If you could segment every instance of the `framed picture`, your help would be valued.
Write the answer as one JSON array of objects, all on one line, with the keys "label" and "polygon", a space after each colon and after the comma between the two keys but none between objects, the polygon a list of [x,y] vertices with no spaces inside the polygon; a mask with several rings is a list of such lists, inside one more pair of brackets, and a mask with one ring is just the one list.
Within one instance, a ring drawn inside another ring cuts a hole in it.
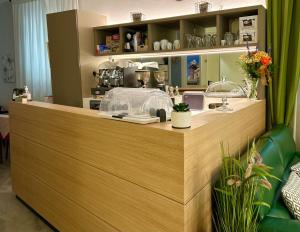
[{"label": "framed picture", "polygon": [[187,56],[187,84],[190,85],[197,85],[200,83],[201,73],[201,57],[198,55],[194,55],[192,56]]},{"label": "framed picture", "polygon": [[3,81],[6,83],[14,83],[16,82],[15,73],[15,68],[14,59],[9,55],[4,55],[6,56],[2,56],[1,61],[1,68],[3,75]]},{"label": "framed picture", "polygon": [[240,43],[243,44],[252,43],[256,43],[257,41],[257,36],[256,31],[252,30],[248,30],[246,31],[241,31],[240,34]]}]

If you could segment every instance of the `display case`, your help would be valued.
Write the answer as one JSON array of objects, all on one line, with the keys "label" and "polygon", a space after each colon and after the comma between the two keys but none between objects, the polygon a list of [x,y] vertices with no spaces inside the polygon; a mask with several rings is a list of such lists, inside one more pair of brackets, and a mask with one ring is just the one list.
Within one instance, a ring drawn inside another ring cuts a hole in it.
[{"label": "display case", "polygon": [[100,115],[113,118],[111,119],[129,119],[138,123],[145,122],[143,123],[151,122],[155,122],[151,119],[158,119],[158,113],[161,109],[166,113],[166,118],[170,118],[173,105],[172,100],[166,92],[157,89],[145,88],[114,88],[106,93],[100,105]]}]

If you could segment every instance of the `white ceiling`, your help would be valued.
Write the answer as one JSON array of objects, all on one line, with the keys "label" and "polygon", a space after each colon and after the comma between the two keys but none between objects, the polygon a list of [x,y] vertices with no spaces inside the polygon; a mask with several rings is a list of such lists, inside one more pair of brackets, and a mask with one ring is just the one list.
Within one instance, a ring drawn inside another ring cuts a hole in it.
[{"label": "white ceiling", "polygon": [[[146,19],[150,19],[166,17],[189,14],[195,13],[195,3],[199,1],[195,0],[185,0],[181,1],[171,0],[79,0],[79,9],[86,10],[95,11],[99,13],[107,16],[108,24],[121,23],[130,21],[130,12],[137,11],[141,11],[146,15]],[[265,0],[211,0],[212,6],[212,10],[219,10],[221,4],[223,7],[223,9],[234,8],[245,6],[254,5],[265,5]]]}]

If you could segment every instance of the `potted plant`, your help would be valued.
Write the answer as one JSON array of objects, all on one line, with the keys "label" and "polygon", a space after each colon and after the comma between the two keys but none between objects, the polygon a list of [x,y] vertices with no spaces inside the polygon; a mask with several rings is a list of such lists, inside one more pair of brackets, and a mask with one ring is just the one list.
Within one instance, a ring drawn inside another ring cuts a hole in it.
[{"label": "potted plant", "polygon": [[240,59],[240,65],[247,75],[245,79],[246,84],[247,86],[248,98],[253,100],[257,99],[258,93],[257,95],[257,90],[260,80],[260,82],[262,86],[266,86],[270,83],[271,79],[272,69],[273,69],[272,60],[271,56],[266,52],[257,50],[252,52],[249,50],[249,46],[247,45],[248,50],[247,54],[241,55],[239,59]]},{"label": "potted plant", "polygon": [[191,113],[189,107],[189,105],[184,103],[178,103],[180,104],[176,104],[173,106],[173,110],[171,113],[171,117],[172,127],[181,129],[188,128],[191,126]]},{"label": "potted plant", "polygon": [[236,158],[225,152],[223,145],[222,146],[223,163],[222,164],[219,178],[215,185],[213,193],[213,197],[214,211],[213,220],[216,232],[230,231],[257,232],[258,230],[258,214],[261,207],[270,207],[268,204],[260,200],[265,190],[270,190],[272,187],[268,179],[273,178],[278,179],[278,178],[270,174],[271,167],[265,165],[253,142],[252,148],[248,150],[246,159]]}]

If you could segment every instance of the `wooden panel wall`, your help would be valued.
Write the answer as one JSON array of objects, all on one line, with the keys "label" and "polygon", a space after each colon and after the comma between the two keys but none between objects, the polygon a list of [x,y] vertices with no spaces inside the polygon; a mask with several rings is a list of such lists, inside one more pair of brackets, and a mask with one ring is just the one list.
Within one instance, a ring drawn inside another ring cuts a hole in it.
[{"label": "wooden panel wall", "polygon": [[120,232],[108,224],[74,202],[70,200],[35,177],[28,173],[28,168],[12,163],[12,169],[11,173],[14,181],[13,190],[26,202],[55,227],[60,229],[60,231],[71,232]]},{"label": "wooden panel wall", "polygon": [[242,104],[242,109],[240,103],[232,103],[231,106],[239,113],[225,113],[219,112],[219,114],[214,111],[208,113],[204,120],[200,120],[201,115],[193,126],[197,129],[192,130],[185,134],[184,141],[185,146],[184,159],[184,193],[185,215],[185,232],[210,232],[212,229],[212,224],[211,187],[218,172],[222,158],[220,150],[220,143],[223,142],[225,146],[229,146],[231,154],[242,154],[249,142],[258,137],[265,131],[265,101],[259,101],[255,103],[247,101]]},{"label": "wooden panel wall", "polygon": [[88,117],[70,112],[50,110],[37,107],[19,104],[18,107],[11,107],[10,112],[12,120],[11,129],[13,133],[25,136],[34,142],[53,149],[102,170],[168,197],[178,202],[183,202],[183,135],[178,133],[151,128],[147,128],[147,133],[145,133],[145,127],[127,123],[121,123],[116,121],[99,119],[99,117]]},{"label": "wooden panel wall", "polygon": [[96,57],[94,56],[96,48],[93,41],[94,37],[93,27],[106,24],[106,17],[93,12],[73,10],[49,14],[48,13],[47,19],[49,46],[49,53],[51,69],[52,87],[54,99],[54,103],[71,106],[82,107],[82,97],[91,97],[91,88],[96,86],[97,82],[93,77],[92,72],[97,70],[98,65],[105,60],[104,58]]},{"label": "wooden panel wall", "polygon": [[[239,110],[239,113],[225,113],[219,112],[219,118],[215,111],[209,116],[208,114],[206,119],[214,123],[206,123],[202,126],[185,134],[185,153],[184,184],[185,188],[184,201],[185,203],[189,201],[202,189],[208,184],[211,183],[211,180],[220,165],[222,157],[220,151],[220,143],[223,142],[226,146],[228,145],[232,154],[236,154],[239,152],[243,152],[249,141],[251,142],[253,138],[258,137],[265,131],[265,101],[260,101],[255,104],[248,102],[244,102],[243,104],[248,106]],[[238,103],[236,103],[230,106],[237,109],[239,108]]]},{"label": "wooden panel wall", "polygon": [[101,57],[94,56],[96,48],[94,42],[94,32],[93,27],[106,24],[106,17],[98,14],[94,12],[86,11],[77,11],[78,23],[79,44],[80,56],[80,67],[82,95],[83,98],[90,97],[91,95],[91,88],[94,88],[99,82],[93,77],[92,72],[97,71],[100,63],[105,61],[105,59]]},{"label": "wooden panel wall", "polygon": [[49,187],[66,198],[77,204],[78,206],[88,210],[93,215],[122,231],[133,232],[139,232],[147,228],[149,232],[177,231],[179,232],[183,230],[183,205],[139,186],[93,167],[54,150],[33,142],[19,135],[12,134],[12,151],[14,155],[12,159],[13,166],[21,167],[26,171],[29,176],[34,177],[40,182]]},{"label": "wooden panel wall", "polygon": [[51,70],[52,86],[52,90],[54,98],[54,103],[73,106],[82,107],[82,102],[81,81],[79,61],[79,42],[77,26],[77,12],[73,10],[71,11],[66,11],[61,13],[49,14],[47,16],[47,22],[49,46],[49,54]]},{"label": "wooden panel wall", "polygon": [[251,139],[263,132],[265,127],[264,115],[265,101],[234,103],[235,111],[231,113],[209,112],[194,117],[191,129],[180,130],[172,129],[170,123],[154,124],[145,126],[109,120],[100,119],[94,111],[50,104],[34,102],[26,104],[12,103],[10,108],[11,128],[11,156],[13,187],[16,194],[62,232],[76,231],[131,232],[210,232],[212,228],[211,221],[211,179],[220,164],[220,154],[219,141],[228,142],[234,152],[245,146],[248,138]]}]

